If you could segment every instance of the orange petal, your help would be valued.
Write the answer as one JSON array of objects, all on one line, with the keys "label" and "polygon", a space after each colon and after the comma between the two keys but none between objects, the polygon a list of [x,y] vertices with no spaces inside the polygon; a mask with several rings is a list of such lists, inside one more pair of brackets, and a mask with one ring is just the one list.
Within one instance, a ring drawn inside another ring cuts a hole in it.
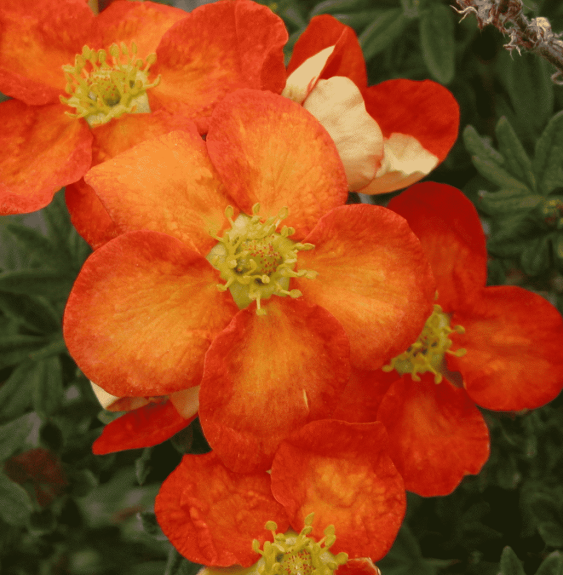
[{"label": "orange petal", "polygon": [[353,423],[374,422],[377,418],[377,411],[382,400],[389,387],[398,377],[396,372],[386,373],[380,370],[369,371],[352,368],[349,380],[338,403],[337,407],[331,418]]},{"label": "orange petal", "polygon": [[312,535],[318,539],[322,538],[324,529],[331,524],[335,527],[336,542],[331,548],[331,553],[346,552],[351,558],[370,557],[375,561],[385,555],[394,541],[405,513],[406,501],[403,482],[387,452],[387,440],[385,430],[379,422],[354,424],[333,420],[323,420],[309,423],[283,442],[276,454],[272,467],[272,492],[277,500],[285,506],[291,525],[297,532],[303,527],[305,516],[315,512]]},{"label": "orange petal", "polygon": [[471,201],[460,191],[448,185],[431,182],[425,182],[411,187],[390,201],[388,207],[405,218],[420,241],[431,266],[436,282],[440,304],[447,313],[462,307],[485,285],[487,276],[487,256],[484,232],[477,212]]},{"label": "orange petal", "polygon": [[300,252],[298,265],[300,269],[314,270],[320,274],[315,280],[295,279],[291,287],[297,287],[307,299],[325,308],[339,320],[350,339],[352,365],[360,369],[376,369],[405,349],[416,340],[432,310],[435,286],[430,269],[417,239],[411,231],[405,220],[386,208],[364,204],[343,206],[333,210],[323,217],[305,241],[316,245],[312,251]]},{"label": "orange petal", "polygon": [[173,132],[152,140],[142,142],[133,148],[91,169],[84,180],[94,188],[115,224],[121,232],[143,229],[164,232],[181,240],[187,245],[205,255],[218,242],[209,235],[210,229],[216,233],[227,224],[224,214],[225,207],[231,202],[224,193],[223,187],[207,154],[205,143],[193,127],[191,131]]},{"label": "orange petal", "polygon": [[152,403],[127,413],[111,422],[105,426],[100,437],[93,443],[92,452],[97,455],[102,455],[125,450],[149,447],[162,443],[186,427],[195,419],[196,415],[186,419],[180,416],[170,401],[159,403]]},{"label": "orange petal", "polygon": [[144,396],[163,395],[199,384],[203,370],[203,358],[211,341],[229,322],[236,310],[232,297],[217,290],[218,273],[205,259],[172,237],[147,231],[139,231],[121,235],[95,251],[85,263],[75,283],[67,304],[64,320],[65,339],[70,352],[86,375],[111,394],[118,396]]},{"label": "orange petal", "polygon": [[129,47],[134,41],[138,49],[137,56],[143,59],[149,54],[156,52],[157,47],[165,33],[177,22],[189,16],[185,11],[174,7],[152,2],[118,2],[113,3],[101,12],[96,18],[94,28],[100,39],[100,48],[107,48],[114,43],[124,43]]},{"label": "orange petal", "polygon": [[368,184],[375,176],[384,154],[383,138],[380,128],[366,110],[363,98],[359,90],[351,80],[345,77],[339,76],[326,80],[320,80],[304,102],[304,108],[314,115],[328,132],[335,143],[345,169],[349,191],[356,191]]},{"label": "orange petal", "polygon": [[455,388],[446,379],[435,385],[433,374],[421,374],[421,382],[415,382],[408,376],[404,376],[393,384],[384,398],[379,409],[378,418],[386,427],[389,437],[390,454],[405,482],[405,488],[422,496],[446,495],[452,492],[466,474],[477,474],[487,460],[489,453],[489,437],[488,430],[482,415],[463,389]]},{"label": "orange petal", "polygon": [[266,92],[239,90],[220,101],[214,112],[206,141],[211,159],[233,198],[244,213],[251,214],[253,204],[261,203],[260,217],[277,215],[281,208],[289,207],[289,216],[283,223],[296,229],[295,239],[302,239],[314,226],[320,217],[333,207],[342,205],[347,200],[347,185],[344,170],[333,141],[317,120],[301,107],[288,99]]},{"label": "orange petal", "polygon": [[304,301],[274,296],[265,305],[267,315],[258,317],[253,306],[237,314],[229,327],[215,339],[206,357],[204,374],[200,394],[200,417],[205,435],[209,443],[228,467],[238,472],[269,469],[274,453],[280,442],[296,428],[309,421],[329,416],[334,409],[349,376],[348,343],[342,328],[332,316],[320,307],[307,305]]},{"label": "orange petal", "polygon": [[202,133],[207,132],[209,119],[216,103],[230,92],[239,88],[256,88],[280,93],[284,86],[285,74],[283,59],[283,47],[287,40],[287,32],[282,20],[267,8],[249,0],[237,0],[228,2],[218,2],[196,8],[184,20],[173,27],[164,37],[157,51],[157,63],[154,70],[162,76],[161,84],[148,92],[151,109],[164,108],[172,112],[194,119]]},{"label": "orange petal", "polygon": [[381,575],[380,571],[374,564],[370,558],[359,558],[357,559],[350,559],[343,565],[339,565],[334,575]]},{"label": "orange petal", "polygon": [[[74,65],[75,54],[80,53],[89,36],[90,27],[94,20],[94,14],[83,0],[57,0],[56,6],[49,0],[16,0],[1,2],[0,11],[0,90],[5,94],[21,100],[29,105],[41,105],[59,102],[59,95],[64,93],[66,82],[62,66],[68,64]],[[7,132],[3,124],[2,132]]]},{"label": "orange petal", "polygon": [[313,17],[305,30],[294,45],[287,71],[290,75],[307,60],[325,48],[334,46],[334,50],[324,66],[319,78],[326,79],[336,76],[345,76],[349,78],[361,89],[367,87],[367,78],[366,67],[361,47],[353,29],[343,24],[330,15],[325,14]]},{"label": "orange petal", "polygon": [[225,467],[214,452],[201,455],[185,455],[179,465],[163,483],[155,502],[155,512],[160,526],[175,548],[190,561],[211,566],[230,566],[236,564],[249,567],[261,557],[252,550],[252,539],[258,539],[261,544],[272,538],[263,527],[267,521],[275,521],[282,532],[288,528],[287,517],[282,506],[274,500],[270,488],[270,476],[265,472],[241,474],[234,473]]},{"label": "orange petal", "polygon": [[2,151],[0,162],[0,215],[32,212],[47,205],[52,199],[54,193],[62,187],[81,178],[90,166],[92,135],[85,122],[69,118],[64,112],[66,107],[58,104],[45,106],[27,106],[15,99],[0,103],[0,122],[2,126],[0,133],[0,147]]},{"label": "orange petal", "polygon": [[[130,114],[108,123],[94,128],[92,132],[94,136],[92,166],[97,165],[129,149],[143,141],[151,139],[175,130],[194,131],[193,123],[189,120],[180,116],[174,116],[163,111],[159,111],[148,114]],[[91,186],[81,180],[65,188],[65,198],[73,224],[84,239],[95,249],[118,235],[120,230],[113,221]]]},{"label": "orange petal", "polygon": [[451,323],[464,325],[465,334],[452,336],[453,348],[464,347],[468,353],[462,357],[447,356],[449,368],[461,372],[467,392],[474,401],[487,409],[506,411],[516,411],[540,407],[556,397],[563,387],[563,358],[561,354],[563,343],[563,321],[558,310],[541,296],[515,286],[485,287],[472,304],[455,311]]}]

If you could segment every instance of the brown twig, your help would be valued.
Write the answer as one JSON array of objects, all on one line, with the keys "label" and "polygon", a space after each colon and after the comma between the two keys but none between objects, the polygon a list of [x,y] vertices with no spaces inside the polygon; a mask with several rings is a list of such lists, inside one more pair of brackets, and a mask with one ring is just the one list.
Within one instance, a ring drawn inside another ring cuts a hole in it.
[{"label": "brown twig", "polygon": [[552,82],[563,86],[563,41],[559,39],[563,34],[553,32],[550,23],[546,18],[540,17],[529,19],[524,15],[522,0],[456,0],[461,9],[453,8],[465,18],[469,13],[475,13],[480,28],[492,24],[505,34],[510,35],[510,41],[505,46],[509,51],[525,49],[544,58],[558,69],[552,76]]}]

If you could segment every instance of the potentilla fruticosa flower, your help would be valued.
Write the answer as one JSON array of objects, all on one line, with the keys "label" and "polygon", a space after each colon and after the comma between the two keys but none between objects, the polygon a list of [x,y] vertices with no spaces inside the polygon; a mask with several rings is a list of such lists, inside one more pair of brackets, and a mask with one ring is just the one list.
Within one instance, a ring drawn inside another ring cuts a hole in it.
[{"label": "potentilla fruticosa flower", "polygon": [[380,367],[416,338],[431,313],[435,286],[418,241],[402,217],[387,209],[369,205],[344,205],[348,191],[343,167],[329,134],[306,110],[288,99],[259,90],[237,90],[216,105],[205,142],[196,130],[176,132],[143,143],[93,168],[86,176],[122,233],[94,252],[86,262],[70,294],[64,318],[64,334],[70,352],[88,378],[116,397],[160,397],[200,385],[199,414],[207,440],[232,470],[267,469],[281,440],[291,431],[309,421],[331,416],[348,378],[350,364],[366,369]]},{"label": "potentilla fruticosa flower", "polygon": [[563,340],[563,321],[557,309],[539,295],[515,286],[487,286],[487,255],[483,230],[475,207],[459,190],[447,185],[428,182],[413,186],[389,202],[389,208],[403,216],[418,237],[429,260],[437,283],[437,299],[432,313],[419,336],[406,350],[377,372],[355,372],[343,397],[349,398],[347,405],[341,404],[333,416],[352,421],[379,420],[387,427],[390,440],[390,454],[405,481],[406,489],[425,496],[449,494],[466,474],[477,474],[489,456],[489,432],[478,406],[490,410],[515,412],[539,407],[555,398],[563,387],[563,359],[560,350]]},{"label": "potentilla fruticosa flower", "polygon": [[350,190],[366,194],[379,194],[404,188],[423,178],[444,160],[457,138],[459,121],[459,107],[453,95],[443,86],[430,80],[416,81],[401,79],[389,80],[368,88],[365,60],[355,32],[330,15],[320,15],[312,18],[308,26],[295,44],[287,70],[288,78],[282,94],[301,104],[321,122],[334,140],[344,165]]},{"label": "potentilla fruticosa flower", "polygon": [[[184,127],[186,118],[194,119],[201,131],[205,131],[213,106],[223,95],[236,88],[249,87],[282,91],[284,70],[282,52],[287,35],[283,22],[268,9],[248,0],[220,1],[188,12],[157,3],[116,1],[96,16],[83,0],[0,0],[0,91],[14,99],[0,103],[2,158],[0,162],[0,214],[31,212],[47,205],[58,188],[79,180],[90,167],[142,140]],[[67,192],[72,221],[93,246],[114,232],[111,221],[96,196],[82,184]]]},{"label": "potentilla fruticosa flower", "polygon": [[378,573],[372,562],[381,559],[391,547],[404,517],[406,502],[403,481],[389,457],[385,429],[381,423],[350,423],[332,420],[319,420],[308,424],[293,433],[281,443],[275,454],[270,472],[236,473],[226,468],[215,452],[199,455],[187,454],[162,485],[155,502],[155,514],[164,532],[179,552],[191,561],[206,565],[213,574],[217,567],[239,566],[264,575],[271,575],[285,571],[292,574],[317,572],[331,575],[336,569],[339,575],[360,569],[365,575]]}]

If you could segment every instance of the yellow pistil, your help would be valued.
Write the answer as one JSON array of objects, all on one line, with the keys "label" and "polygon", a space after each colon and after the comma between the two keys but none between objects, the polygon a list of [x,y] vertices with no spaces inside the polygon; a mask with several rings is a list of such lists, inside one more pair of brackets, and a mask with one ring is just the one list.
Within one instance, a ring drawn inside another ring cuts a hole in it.
[{"label": "yellow pistil", "polygon": [[259,575],[332,575],[337,568],[347,562],[348,554],[341,552],[335,556],[329,550],[336,540],[334,525],[328,526],[324,531],[325,536],[318,542],[308,536],[312,532],[313,512],[305,518],[305,525],[299,534],[291,530],[284,534],[276,533],[277,525],[272,520],[266,523],[265,528],[271,531],[273,536],[273,542],[265,542],[262,551],[257,540],[252,541],[252,549],[263,556],[257,565],[257,571]]},{"label": "yellow pistil", "polygon": [[439,305],[435,304],[433,313],[428,319],[417,341],[404,352],[391,360],[389,364],[382,367],[383,371],[388,372],[394,369],[401,375],[409,373],[414,381],[420,381],[418,374],[429,372],[434,373],[434,379],[437,384],[443,380],[441,371],[444,367],[444,357],[446,353],[460,357],[466,354],[466,349],[460,349],[453,351],[449,349],[452,344],[450,334],[455,332],[461,334],[466,331],[460,324],[450,328],[450,318]]},{"label": "yellow pistil", "polygon": [[234,211],[230,205],[226,208],[225,215],[232,227],[222,237],[209,233],[219,242],[207,256],[208,261],[220,272],[221,278],[227,283],[216,286],[221,292],[229,289],[234,300],[241,310],[247,307],[256,300],[258,315],[265,315],[265,311],[261,306],[261,300],[268,299],[273,295],[297,298],[303,294],[298,290],[289,290],[290,277],[316,278],[317,273],[310,270],[294,271],[297,261],[298,251],[314,249],[314,245],[293,242],[287,238],[296,231],[292,228],[284,226],[278,232],[277,227],[288,214],[288,208],[282,208],[277,216],[271,217],[262,222],[258,214],[260,207],[258,203],[252,207],[253,216],[240,213],[236,220],[232,219]]},{"label": "yellow pistil", "polygon": [[109,49],[109,54],[104,50],[93,50],[85,45],[81,54],[76,55],[75,64],[62,66],[67,82],[65,91],[69,94],[68,98],[60,97],[61,102],[76,110],[75,112],[67,112],[70,116],[85,119],[91,127],[104,124],[127,113],[150,113],[147,90],[159,84],[160,76],[150,84],[148,80],[148,70],[156,60],[156,54],[150,54],[143,60],[137,57],[137,46],[133,42],[130,49],[123,43],[119,46],[113,43]]}]

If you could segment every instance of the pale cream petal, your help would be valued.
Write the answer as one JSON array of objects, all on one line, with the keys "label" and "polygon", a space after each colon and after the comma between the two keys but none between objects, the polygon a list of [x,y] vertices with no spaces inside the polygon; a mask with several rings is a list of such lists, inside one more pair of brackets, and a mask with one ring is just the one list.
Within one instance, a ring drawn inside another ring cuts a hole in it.
[{"label": "pale cream petal", "polygon": [[327,131],[335,143],[345,169],[349,190],[356,191],[365,186],[374,178],[379,167],[384,153],[383,136],[378,124],[366,111],[364,100],[357,86],[347,77],[336,76],[326,80],[319,80],[305,101],[303,107],[316,117]]},{"label": "pale cream petal", "polygon": [[186,419],[190,418],[197,413],[199,406],[199,394],[200,386],[195,386],[176,392],[174,392],[169,395],[169,399],[180,415]]},{"label": "pale cream petal", "polygon": [[148,404],[150,401],[143,397],[120,397],[110,394],[92,381],[89,381],[96,397],[103,408],[109,411],[115,412],[124,411],[130,411]]},{"label": "pale cream petal", "polygon": [[281,95],[301,104],[312,90],[322,71],[328,59],[334,50],[336,46],[329,46],[306,60],[288,76],[285,87]]}]

